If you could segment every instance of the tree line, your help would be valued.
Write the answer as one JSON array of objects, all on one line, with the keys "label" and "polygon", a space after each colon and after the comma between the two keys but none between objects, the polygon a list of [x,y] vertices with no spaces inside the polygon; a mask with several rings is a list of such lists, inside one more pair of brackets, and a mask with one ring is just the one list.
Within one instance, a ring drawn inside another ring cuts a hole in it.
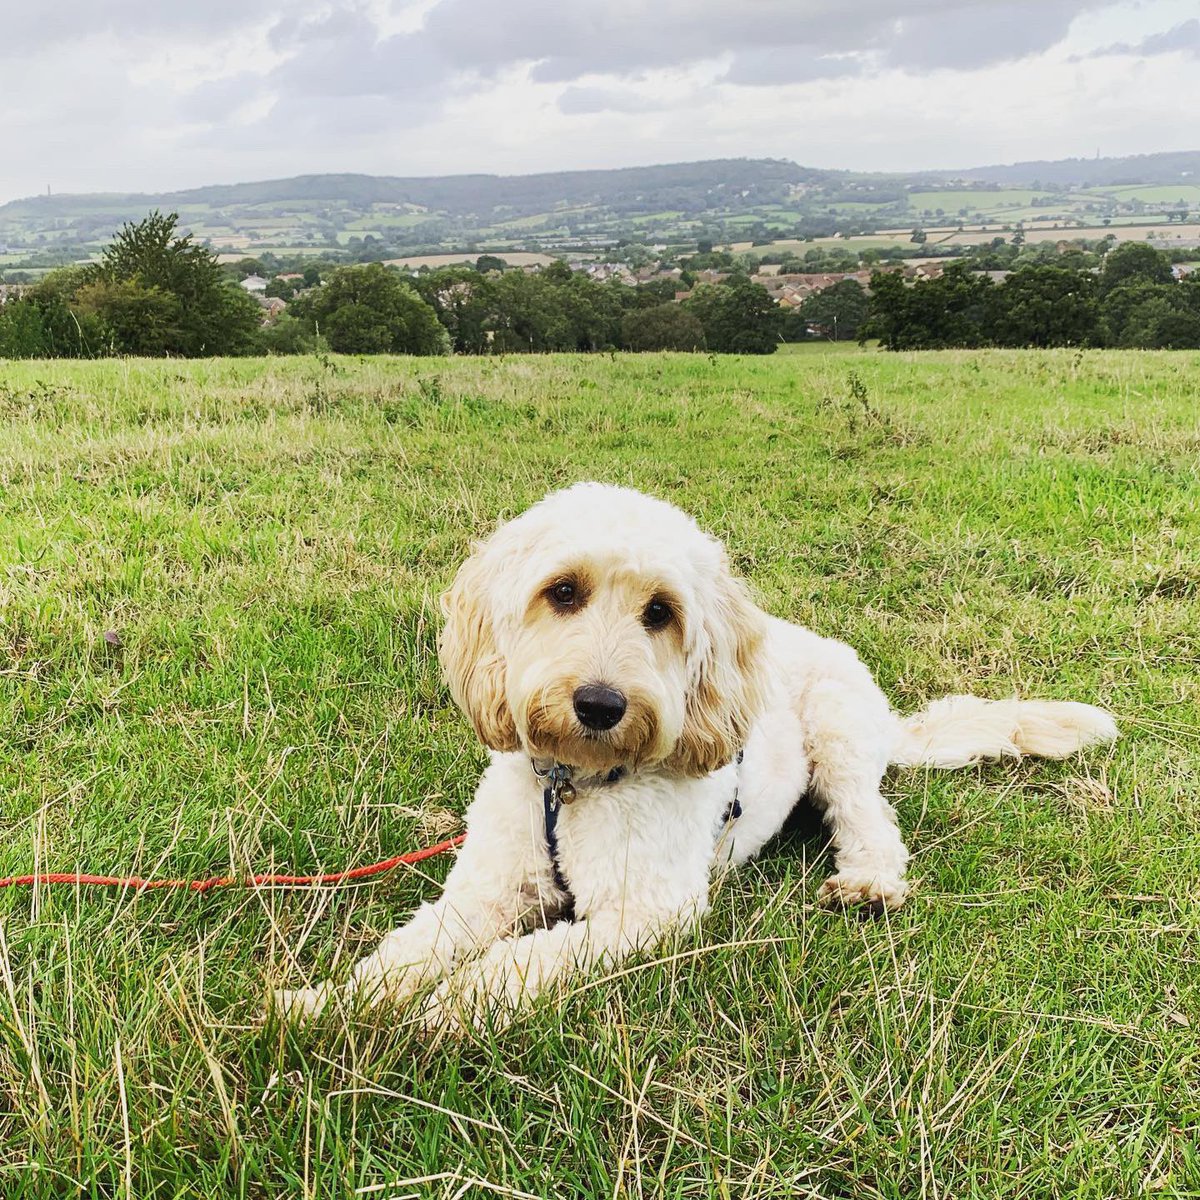
[{"label": "tree line", "polygon": [[719,352],[770,353],[780,341],[782,315],[763,288],[738,274],[718,285],[698,286],[684,303],[674,303],[675,283],[669,280],[634,288],[615,280],[598,282],[558,262],[535,274],[454,267],[410,278],[380,263],[338,267],[292,296],[284,315],[265,325],[262,306],[223,271],[211,251],[176,232],[176,215],[155,213],[140,223],[124,225],[96,263],[57,270],[0,309],[0,357],[194,356],[314,352],[415,354],[629,350],[710,350]]},{"label": "tree line", "polygon": [[876,271],[871,278],[869,316],[858,332],[864,337],[877,337],[884,348],[892,350],[992,347],[1117,347],[1173,349],[1200,348],[1200,275],[1176,279],[1167,256],[1144,243],[1125,242],[1106,253],[1098,270],[1049,263],[1019,267],[997,284],[986,274],[970,271],[966,263],[952,263],[939,277],[907,285],[899,275]]},{"label": "tree line", "polygon": [[735,267],[722,283],[697,285],[678,303],[674,278],[632,287],[613,278],[602,283],[559,262],[531,275],[483,256],[474,267],[451,267],[409,276],[379,263],[306,271],[282,316],[264,324],[263,308],[218,263],[211,251],[177,232],[175,214],[155,214],[121,229],[96,263],[54,271],[18,298],[0,306],[0,358],[281,354],[316,352],[407,354],[704,350],[725,353],[772,353],[783,340],[877,338],[886,350],[997,346],[1114,346],[1184,348],[1200,346],[1200,278],[1176,280],[1167,256],[1142,243],[1127,243],[1103,253],[1078,250],[1047,261],[1024,262],[1016,248],[980,248],[984,262],[1008,261],[1018,265],[1000,284],[965,262],[950,264],[938,278],[911,283],[893,270],[875,270],[868,293],[852,278],[812,295],[795,311],[783,311],[758,284],[710,248],[687,265]]}]

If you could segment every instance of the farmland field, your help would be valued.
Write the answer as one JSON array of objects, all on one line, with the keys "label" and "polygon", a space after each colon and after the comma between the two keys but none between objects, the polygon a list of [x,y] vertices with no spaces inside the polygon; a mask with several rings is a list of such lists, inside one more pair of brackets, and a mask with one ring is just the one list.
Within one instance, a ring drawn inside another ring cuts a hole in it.
[{"label": "farmland field", "polygon": [[1087,189],[1094,194],[1105,195],[1122,200],[1139,200],[1147,204],[1200,204],[1200,184],[1178,183],[1174,184],[1152,186],[1138,185],[1119,186]]},{"label": "farmland field", "polygon": [[[1086,227],[1070,226],[1060,222],[1058,228],[1045,225],[1028,225],[1024,232],[1027,243],[1081,239],[1100,240],[1111,234],[1119,242],[1152,240],[1167,247],[1174,241],[1192,245],[1200,236],[1200,224],[1129,224],[1114,220],[1110,226],[1099,225]],[[852,252],[868,249],[888,249],[894,247],[911,247],[911,230],[881,230],[873,234],[844,237],[822,237],[806,240],[782,239],[761,243],[745,241],[728,243],[726,248],[738,253],[754,252],[758,254],[789,252],[802,254],[813,248],[840,248]],[[956,226],[923,226],[931,245],[983,245],[998,237],[1011,238],[1013,222],[1005,221],[1006,229],[998,222],[982,226],[974,225],[959,231]]]},{"label": "farmland field", "polygon": [[915,212],[932,211],[942,207],[947,213],[955,213],[964,208],[974,211],[988,212],[1028,206],[1034,199],[1048,197],[1054,194],[1026,189],[978,190],[948,190],[907,193],[908,207]]},{"label": "farmland field", "polygon": [[556,261],[552,256],[537,253],[503,250],[486,250],[478,249],[458,254],[430,255],[420,255],[386,260],[388,264],[413,269],[425,266],[433,269],[467,263],[473,263],[484,253],[494,254],[503,259],[509,266],[548,265]]},{"label": "farmland field", "polygon": [[1072,762],[993,765],[951,774],[896,772],[886,782],[914,855],[910,905],[874,923],[812,907],[829,862],[819,838],[794,834],[718,889],[697,937],[643,956],[615,977],[589,979],[508,1031],[462,1044],[423,1041],[406,1012],[334,1014],[302,1032],[260,1020],[268,987],[338,972],[438,886],[446,859],[343,891],[229,890],[202,895],[14,889],[0,893],[0,1178],[7,1197],[531,1196],[1092,1198],[1200,1195],[1200,811],[1200,567],[1200,354],[1125,352],[960,352],[906,356],[833,348],[768,358],[667,355],[0,364],[0,872],[93,870],[158,876],[326,870],[373,861],[455,832],[484,758],[437,677],[436,598],[473,538],[553,488],[589,476],[644,488],[683,505],[722,538],[767,609],[853,643],[901,710],[953,691],[1097,700],[1118,714],[1123,740]]}]

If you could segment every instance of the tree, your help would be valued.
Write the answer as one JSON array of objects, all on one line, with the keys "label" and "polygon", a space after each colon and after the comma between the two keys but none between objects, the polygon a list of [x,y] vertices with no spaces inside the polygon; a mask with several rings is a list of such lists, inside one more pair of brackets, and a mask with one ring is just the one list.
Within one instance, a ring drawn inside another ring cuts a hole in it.
[{"label": "tree", "polygon": [[1096,342],[1098,314],[1095,277],[1088,272],[1055,265],[1025,266],[1013,272],[993,294],[990,328],[997,345],[1012,346],[1046,347],[1090,344]]},{"label": "tree", "polygon": [[950,263],[939,278],[907,285],[897,272],[874,272],[871,278],[871,318],[860,332],[860,336],[878,336],[886,349],[896,350],[936,349],[987,345],[991,339],[987,333],[990,294],[993,286],[987,277],[971,272],[965,262]]},{"label": "tree", "polygon": [[[1176,284],[1153,283],[1141,276],[1132,276],[1129,280],[1103,293],[1100,304],[1101,318],[1100,334],[1103,344],[1111,346],[1141,346],[1140,338],[1149,326],[1153,314],[1165,311],[1160,303],[1147,308],[1143,307],[1155,301],[1162,302],[1171,309],[1175,308]],[[1138,322],[1141,332],[1127,334],[1127,328],[1138,309],[1144,309],[1142,317]]]},{"label": "tree", "polygon": [[696,317],[702,327],[708,349],[722,353],[743,353],[766,354],[773,353],[777,347],[782,327],[782,314],[763,286],[752,283],[745,276],[735,275],[717,285],[699,286],[685,303],[686,310]]},{"label": "tree", "polygon": [[652,265],[658,261],[658,256],[649,246],[639,242],[631,242],[617,250],[617,259],[635,270]]},{"label": "tree", "polygon": [[432,307],[394,271],[378,262],[365,265],[339,268],[331,272],[324,285],[294,302],[296,313],[327,339],[332,350],[341,353],[384,353],[426,355],[443,354],[449,351],[449,339]]},{"label": "tree", "polygon": [[1174,277],[1168,257],[1145,243],[1129,241],[1121,244],[1110,250],[1105,257],[1100,279],[1101,292],[1105,295],[1122,286],[1137,283],[1160,284],[1173,284]]},{"label": "tree", "polygon": [[1147,296],[1132,307],[1125,322],[1119,344],[1128,347],[1152,349],[1200,349],[1200,312],[1191,311],[1176,302],[1175,297],[1160,291],[1156,294]]},{"label": "tree", "polygon": [[494,281],[491,310],[488,321],[493,336],[492,343],[494,349],[501,352],[540,352],[575,349],[571,323],[561,304],[556,281],[547,271],[533,276],[515,270]]},{"label": "tree", "polygon": [[41,348],[38,356],[55,357],[88,357],[113,352],[113,338],[105,323],[95,315],[78,311],[74,306],[74,297],[86,275],[86,269],[74,266],[52,271],[27,293],[24,299],[37,313],[37,321],[41,331]]},{"label": "tree", "polygon": [[116,280],[99,278],[80,287],[73,296],[73,308],[79,314],[94,317],[103,325],[113,349],[125,354],[149,357],[166,356],[180,341],[181,305],[175,296],[156,287],[145,285],[136,279]]},{"label": "tree", "polygon": [[800,316],[806,323],[819,329],[824,336],[837,340],[855,340],[869,316],[869,300],[862,286],[854,279],[845,279],[808,297],[800,307]]},{"label": "tree", "polygon": [[502,273],[506,270],[506,264],[503,259],[493,255],[487,254],[483,254],[478,257],[475,264],[475,268],[480,274],[494,271]]},{"label": "tree", "polygon": [[[176,236],[177,215],[153,212],[141,222],[124,224],[104,250],[98,263],[84,270],[83,285],[102,285],[93,291],[90,302],[95,315],[113,327],[128,328],[129,308],[141,288],[140,304],[153,305],[158,318],[165,318],[167,307],[173,312],[171,325],[162,324],[155,334],[156,353],[186,356],[245,353],[253,349],[261,320],[259,306],[241,289],[227,280],[210,251],[192,241],[191,236]],[[118,340],[114,348],[127,353],[137,351]],[[101,303],[107,300],[117,306],[112,315]]]},{"label": "tree", "polygon": [[692,351],[705,349],[704,329],[697,317],[678,304],[668,302],[647,308],[632,310],[625,315],[621,325],[621,341],[625,348],[635,351]]},{"label": "tree", "polygon": [[263,353],[283,355],[312,353],[323,347],[307,323],[283,312],[276,320],[262,328],[259,337],[259,348]]},{"label": "tree", "polygon": [[495,292],[494,280],[469,267],[457,266],[428,272],[417,277],[413,283],[418,293],[430,306],[449,335],[453,352],[475,354],[487,353],[490,347],[488,333]]},{"label": "tree", "polygon": [[9,302],[0,307],[0,359],[26,359],[46,356],[48,352],[42,315],[38,306],[26,299]]}]

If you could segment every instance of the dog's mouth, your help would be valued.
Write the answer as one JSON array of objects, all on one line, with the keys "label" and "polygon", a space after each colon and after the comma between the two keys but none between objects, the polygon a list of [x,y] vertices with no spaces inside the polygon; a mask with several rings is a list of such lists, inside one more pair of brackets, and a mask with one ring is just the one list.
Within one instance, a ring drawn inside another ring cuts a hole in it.
[{"label": "dog's mouth", "polygon": [[522,740],[530,757],[545,758],[588,771],[607,772],[618,766],[634,769],[652,754],[659,735],[658,721],[652,709],[634,698],[630,698],[625,714],[615,726],[606,730],[589,729],[579,720],[569,706],[547,700],[531,703],[526,709]]}]

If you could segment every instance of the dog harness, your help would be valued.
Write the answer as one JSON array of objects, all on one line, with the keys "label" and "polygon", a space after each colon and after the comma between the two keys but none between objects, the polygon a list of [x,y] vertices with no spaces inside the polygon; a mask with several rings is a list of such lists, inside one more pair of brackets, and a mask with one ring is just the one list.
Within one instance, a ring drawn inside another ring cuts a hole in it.
[{"label": "dog harness", "polygon": [[[572,803],[578,793],[571,779],[571,767],[555,762],[546,768],[539,767],[538,762],[531,758],[531,766],[536,777],[543,782],[543,801],[544,833],[556,888],[567,897],[560,918],[573,921],[575,914],[575,903],[573,894],[560,866],[557,828],[561,806]],[[739,799],[740,774],[735,778],[734,793],[722,817],[722,824],[726,825],[742,816],[742,807]],[[624,766],[617,766],[596,782],[601,786],[609,786],[619,781],[626,774]],[[744,750],[739,749],[735,762],[740,769],[744,757]]]},{"label": "dog harness", "polygon": [[[531,765],[535,775],[543,782],[543,802],[544,830],[555,886],[566,898],[561,916],[564,920],[573,920],[575,905],[574,896],[560,866],[557,831],[558,816],[562,806],[571,803],[578,793],[571,779],[571,767],[555,762],[548,768],[540,768],[536,760],[531,759]],[[618,765],[598,782],[604,787],[615,783],[625,775],[625,769]]]}]

